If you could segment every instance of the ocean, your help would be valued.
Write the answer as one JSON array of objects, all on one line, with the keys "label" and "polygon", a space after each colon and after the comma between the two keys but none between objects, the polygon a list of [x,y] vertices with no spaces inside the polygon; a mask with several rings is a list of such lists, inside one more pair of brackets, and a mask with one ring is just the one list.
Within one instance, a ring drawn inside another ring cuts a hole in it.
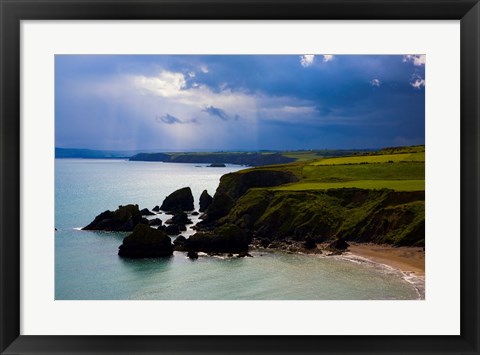
[{"label": "ocean", "polygon": [[[224,168],[211,168],[204,164],[190,164],[151,162],[132,162],[124,160],[78,159],[55,159],[55,281],[55,300],[62,300],[359,300],[416,299],[420,296],[415,288],[400,272],[374,263],[363,262],[350,258],[301,255],[262,250],[252,251],[253,258],[227,258],[201,255],[199,259],[192,261],[182,252],[175,252],[172,258],[152,259],[124,259],[117,255],[119,245],[128,233],[89,231],[80,230],[104,210],[116,210],[119,205],[138,204],[141,209],[160,205],[167,195],[182,187],[191,186],[197,210],[200,193],[206,189],[213,196],[221,176],[245,168],[240,166],[228,165]],[[187,237],[195,232],[189,228],[182,235]],[[165,221],[169,216],[161,214],[155,216]]]}]

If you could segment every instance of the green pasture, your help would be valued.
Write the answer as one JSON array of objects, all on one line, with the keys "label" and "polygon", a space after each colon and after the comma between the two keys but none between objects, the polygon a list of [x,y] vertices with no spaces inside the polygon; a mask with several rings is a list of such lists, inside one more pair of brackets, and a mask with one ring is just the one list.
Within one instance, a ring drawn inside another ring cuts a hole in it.
[{"label": "green pasture", "polygon": [[394,147],[384,148],[379,151],[378,154],[393,154],[406,153],[425,152],[425,146],[423,145],[419,145],[417,146],[410,146]]},{"label": "green pasture", "polygon": [[405,162],[411,161],[418,162],[425,162],[425,152],[418,152],[416,153],[385,154],[379,155],[369,155],[355,156],[332,158],[328,158],[312,163],[312,165],[336,165],[359,164],[388,163]]},{"label": "green pasture", "polygon": [[292,163],[266,166],[246,169],[237,173],[247,172],[253,169],[288,171],[296,175],[300,179],[297,183],[276,187],[275,190],[299,191],[310,190],[344,188],[385,189],[392,189],[398,191],[417,191],[425,189],[425,154],[423,146],[387,148],[392,154],[378,154],[352,155],[343,157],[321,158],[317,155],[319,151],[301,151],[284,153],[285,156],[294,157],[299,159]]},{"label": "green pasture", "polygon": [[304,165],[302,173],[302,180],[313,180],[321,182],[335,182],[359,180],[423,180],[425,175],[425,165],[422,163],[408,162],[400,163],[367,164],[347,165]]},{"label": "green pasture", "polygon": [[286,185],[284,185],[274,188],[274,190],[291,191],[323,190],[329,189],[348,188],[357,188],[377,190],[382,189],[389,189],[397,191],[421,191],[425,189],[425,180],[357,180],[355,181],[333,182],[302,182]]},{"label": "green pasture", "polygon": [[287,157],[296,159],[296,162],[302,162],[320,159],[321,157],[319,156],[317,151],[293,151],[291,152],[283,152],[282,155]]}]

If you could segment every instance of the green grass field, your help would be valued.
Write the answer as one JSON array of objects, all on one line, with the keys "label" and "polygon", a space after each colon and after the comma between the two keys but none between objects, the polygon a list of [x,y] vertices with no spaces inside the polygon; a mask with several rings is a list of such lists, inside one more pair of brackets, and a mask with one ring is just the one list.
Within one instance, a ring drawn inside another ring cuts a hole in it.
[{"label": "green grass field", "polygon": [[397,191],[421,191],[425,189],[425,180],[355,180],[357,181],[333,182],[328,183],[324,182],[301,182],[282,186],[274,188],[274,190],[291,191],[321,190],[343,188],[357,188],[378,190],[379,189],[391,189]]},{"label": "green grass field", "polygon": [[405,162],[413,161],[416,162],[425,162],[425,152],[418,152],[416,153],[385,154],[379,155],[374,155],[356,156],[333,158],[327,158],[317,162],[312,163],[312,165],[336,165],[359,164],[386,163]]},{"label": "green grass field", "polygon": [[400,163],[367,164],[347,165],[304,165],[302,175],[303,180],[310,180],[322,182],[335,182],[359,180],[420,180],[424,179],[425,173],[425,167],[424,163],[407,162],[405,163]]},{"label": "green grass field", "polygon": [[[417,191],[425,189],[425,155],[424,146],[416,146],[412,147],[403,147],[387,148],[376,153],[356,154],[344,157],[320,158],[316,152],[287,152],[286,156],[296,157],[298,160],[292,163],[266,166],[254,168],[272,170],[289,171],[295,174],[300,181],[294,184],[286,185],[274,188],[280,190],[292,190],[292,191],[354,187],[368,189],[391,189],[399,191]],[[250,171],[248,168],[245,172]]]},{"label": "green grass field", "polygon": [[384,148],[379,151],[378,154],[393,154],[406,153],[425,152],[425,146],[423,145],[418,145],[416,146],[408,146],[394,147]]},{"label": "green grass field", "polygon": [[283,152],[282,155],[291,158],[298,159],[295,161],[299,162],[312,161],[312,160],[321,159],[321,158],[316,151],[300,151],[296,152]]}]

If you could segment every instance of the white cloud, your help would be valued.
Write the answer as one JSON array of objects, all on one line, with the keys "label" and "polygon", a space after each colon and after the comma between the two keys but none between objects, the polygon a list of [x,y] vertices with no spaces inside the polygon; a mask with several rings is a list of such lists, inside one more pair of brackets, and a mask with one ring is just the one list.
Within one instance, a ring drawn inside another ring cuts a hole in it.
[{"label": "white cloud", "polygon": [[191,86],[187,86],[185,78],[183,74],[173,72],[163,71],[157,76],[152,77],[140,76],[133,76],[129,77],[130,85],[124,85],[126,91],[129,87],[131,92],[144,95],[151,98],[151,102],[163,110],[169,109],[169,113],[180,115],[180,117],[194,117],[201,114],[205,107],[214,106],[224,110],[233,116],[237,114],[243,117],[246,116],[245,111],[249,110],[253,111],[257,104],[260,96],[246,93],[242,91],[232,91],[231,89],[224,87],[219,91],[215,91],[208,86],[194,82]]},{"label": "white cloud", "polygon": [[411,85],[411,86],[416,89],[420,89],[420,88],[425,86],[425,80],[423,79],[417,79],[409,84]]},{"label": "white cloud", "polygon": [[425,87],[426,82],[425,81],[421,76],[417,74],[413,74],[411,80],[412,80],[410,83],[411,86],[416,89],[420,89],[421,87]]},{"label": "white cloud", "polygon": [[334,55],[323,55],[323,61],[326,62],[332,61],[334,59]]},{"label": "white cloud", "polygon": [[[308,67],[314,64],[315,55],[303,55],[301,56],[300,57],[300,64],[304,67]],[[323,59],[323,62],[329,62],[333,60],[334,59],[334,55],[322,55]]]},{"label": "white cloud", "polygon": [[411,62],[415,65],[413,66],[420,66],[425,65],[426,61],[426,55],[405,55],[403,58],[403,62]]},{"label": "white cloud", "polygon": [[190,78],[194,78],[196,76],[195,72],[192,71],[188,73],[188,75]]},{"label": "white cloud", "polygon": [[173,97],[178,95],[186,85],[186,81],[184,75],[181,73],[177,73],[166,71],[162,71],[159,75],[155,77],[137,76],[133,77],[134,84],[139,88],[153,92],[161,96],[166,97]]},{"label": "white cloud", "polygon": [[380,80],[378,79],[374,79],[370,81],[370,84],[373,86],[379,87],[382,84]]},{"label": "white cloud", "polygon": [[205,65],[201,65],[199,69],[200,69],[200,71],[204,73],[208,73],[209,72],[209,68]]},{"label": "white cloud", "polygon": [[304,55],[300,56],[300,64],[304,67],[308,67],[312,65],[314,61],[314,55]]}]

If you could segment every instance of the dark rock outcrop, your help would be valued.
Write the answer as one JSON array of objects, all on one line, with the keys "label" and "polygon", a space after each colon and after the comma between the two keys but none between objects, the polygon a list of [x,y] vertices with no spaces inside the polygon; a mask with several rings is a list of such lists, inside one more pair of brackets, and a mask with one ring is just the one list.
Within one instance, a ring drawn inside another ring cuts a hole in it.
[{"label": "dark rock outcrop", "polygon": [[349,246],[349,244],[343,238],[339,238],[328,245],[328,248],[332,250],[346,250]]},{"label": "dark rock outcrop", "polygon": [[222,163],[213,163],[209,165],[207,166],[209,167],[226,167],[226,165]]},{"label": "dark rock outcrop", "polygon": [[209,195],[207,190],[204,190],[201,195],[199,201],[200,207],[199,211],[202,212],[203,212],[209,207],[213,200],[213,197]]},{"label": "dark rock outcrop", "polygon": [[232,224],[225,224],[212,231],[198,232],[187,239],[186,246],[187,250],[198,251],[209,253],[239,253],[248,251],[249,238],[240,228]]},{"label": "dark rock outcrop", "polygon": [[138,206],[138,205],[129,204],[131,205],[121,206],[114,212],[108,210],[100,214],[88,225],[81,229],[86,230],[120,231],[133,231],[136,226],[140,224],[148,225],[148,219],[143,218]]},{"label": "dark rock outcrop", "polygon": [[133,233],[124,238],[123,243],[119,248],[118,255],[123,257],[136,258],[167,257],[173,255],[173,248],[170,237],[167,236],[166,233],[161,230],[151,228],[145,225],[140,224],[135,227]]},{"label": "dark rock outcrop", "polygon": [[187,239],[183,236],[181,235],[177,237],[176,238],[173,242],[174,248],[174,250],[179,251],[186,251],[186,247],[185,247]]},{"label": "dark rock outcrop", "polygon": [[161,210],[166,211],[178,211],[176,210],[185,211],[190,211],[194,210],[194,201],[192,193],[190,187],[185,187],[175,191],[165,198],[160,208]]},{"label": "dark rock outcrop", "polygon": [[149,226],[161,226],[162,224],[162,220],[158,218],[154,218],[156,219],[149,220]]},{"label": "dark rock outcrop", "polygon": [[178,225],[172,224],[174,225],[169,225],[164,228],[165,232],[169,235],[179,235],[181,231]]},{"label": "dark rock outcrop", "polygon": [[152,207],[152,211],[157,212],[161,211],[160,210],[160,208],[157,204],[153,209]]},{"label": "dark rock outcrop", "polygon": [[269,246],[271,244],[271,240],[268,238],[262,238],[260,241],[259,245],[265,248]]},{"label": "dark rock outcrop", "polygon": [[156,214],[151,212],[146,208],[145,208],[140,211],[140,212],[142,216],[145,216],[154,215]]},{"label": "dark rock outcrop", "polygon": [[181,212],[177,212],[172,216],[173,217],[165,222],[167,224],[180,224],[178,225],[192,224],[193,222],[189,219],[187,214],[185,212],[179,211]]},{"label": "dark rock outcrop", "polygon": [[314,239],[312,237],[308,236],[305,239],[303,246],[306,248],[304,249],[313,249],[317,247],[317,246]]},{"label": "dark rock outcrop", "polygon": [[187,257],[193,260],[194,259],[198,259],[198,253],[194,251],[190,251],[187,253]]},{"label": "dark rock outcrop", "polygon": [[247,257],[253,257],[252,255],[245,251],[238,254],[239,259],[240,258]]}]

